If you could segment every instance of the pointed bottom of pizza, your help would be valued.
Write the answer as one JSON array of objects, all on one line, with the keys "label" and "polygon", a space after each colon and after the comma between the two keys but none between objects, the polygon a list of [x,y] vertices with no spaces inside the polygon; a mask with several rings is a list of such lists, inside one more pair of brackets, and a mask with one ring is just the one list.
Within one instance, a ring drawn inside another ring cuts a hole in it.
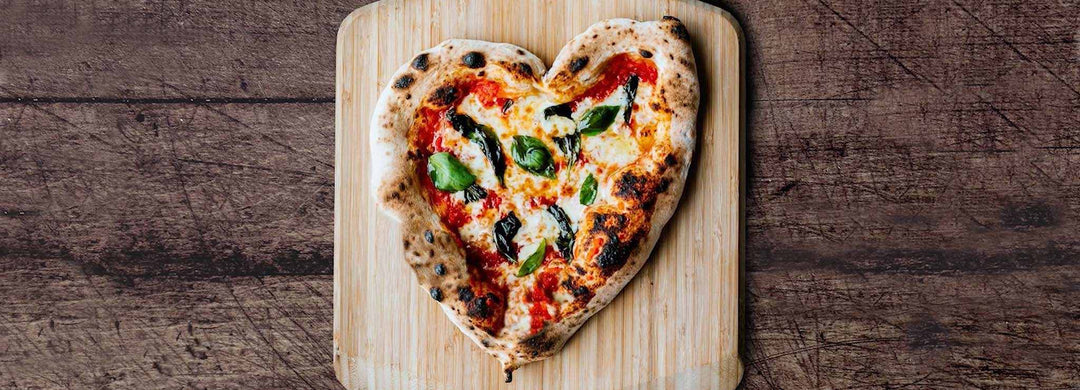
[{"label": "pointed bottom of pizza", "polygon": [[608,304],[640,269],[677,204],[684,184],[694,147],[698,91],[696,69],[687,31],[676,18],[650,22],[619,19],[598,22],[566,44],[549,71],[541,60],[517,46],[469,40],[450,40],[419,54],[397,71],[378,100],[371,131],[373,183],[380,207],[402,222],[405,256],[424,288],[463,332],[500,361],[508,375],[520,365],[552,356],[589,317]]}]

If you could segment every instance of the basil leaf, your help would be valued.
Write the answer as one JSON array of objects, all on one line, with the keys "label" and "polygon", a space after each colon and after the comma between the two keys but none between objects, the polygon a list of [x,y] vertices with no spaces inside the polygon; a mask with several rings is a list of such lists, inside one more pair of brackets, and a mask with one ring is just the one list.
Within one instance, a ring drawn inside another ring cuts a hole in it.
[{"label": "basil leaf", "polygon": [[567,118],[572,120],[572,111],[570,102],[566,102],[558,105],[552,106],[545,108],[543,112],[545,120],[553,116],[558,116]]},{"label": "basil leaf", "polygon": [[555,178],[555,168],[551,154],[546,145],[540,140],[534,137],[518,135],[513,137],[514,141],[511,150],[514,161],[525,170],[532,173],[549,178]]},{"label": "basil leaf", "polygon": [[579,192],[579,200],[582,205],[591,205],[595,200],[597,188],[597,182],[591,172],[585,179]]},{"label": "basil leaf", "polygon": [[491,163],[495,174],[501,186],[503,184],[505,169],[506,169],[505,158],[498,139],[490,127],[478,124],[470,116],[458,114],[453,111],[447,111],[447,117],[453,127],[465,137],[478,146]]},{"label": "basil leaf", "polygon": [[584,135],[593,135],[600,134],[613,124],[619,110],[618,106],[609,106],[598,106],[590,109],[583,114],[578,124],[578,131]]},{"label": "basil leaf", "polygon": [[550,205],[547,210],[554,218],[560,230],[556,242],[562,257],[568,261],[572,260],[575,237],[569,218],[563,209],[557,205]]},{"label": "basil leaf", "polygon": [[573,166],[576,161],[578,156],[580,153],[580,134],[576,133],[577,132],[560,137],[553,137],[553,140],[561,151],[567,158],[567,167]]},{"label": "basil leaf", "polygon": [[623,116],[624,122],[629,123],[631,118],[633,106],[639,81],[639,77],[636,75],[631,75],[624,86],[624,90],[627,97],[627,101]]},{"label": "basil leaf", "polygon": [[451,154],[445,152],[441,152],[432,155],[428,158],[427,171],[435,187],[440,190],[448,192],[455,192],[463,190],[471,185],[475,182],[475,178],[461,162]]},{"label": "basil leaf", "polygon": [[475,183],[468,187],[464,191],[464,199],[465,203],[471,203],[487,197],[487,191]]},{"label": "basil leaf", "polygon": [[522,225],[512,210],[509,214],[496,222],[494,226],[494,239],[498,253],[513,263],[517,261],[516,256],[517,249],[512,240]]},{"label": "basil leaf", "polygon": [[523,277],[528,275],[535,271],[541,265],[546,253],[547,245],[546,239],[542,239],[536,251],[529,256],[519,269],[516,274],[517,277]]}]

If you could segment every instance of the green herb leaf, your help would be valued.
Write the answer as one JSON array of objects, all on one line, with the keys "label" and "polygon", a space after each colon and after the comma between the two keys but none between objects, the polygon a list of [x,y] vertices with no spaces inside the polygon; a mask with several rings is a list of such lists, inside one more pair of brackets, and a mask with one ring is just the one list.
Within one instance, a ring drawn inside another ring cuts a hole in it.
[{"label": "green herb leaf", "polygon": [[511,150],[515,162],[525,170],[532,173],[549,178],[555,178],[555,168],[550,151],[542,141],[534,137],[518,135],[513,138],[514,140]]},{"label": "green herb leaf", "polygon": [[608,105],[609,106],[598,106],[590,109],[583,114],[578,124],[578,130],[581,134],[590,136],[600,134],[613,124],[620,107]]},{"label": "green herb leaf", "polygon": [[579,200],[582,205],[591,205],[595,199],[597,188],[597,182],[592,174],[590,173],[583,182],[579,192]]},{"label": "green herb leaf", "polygon": [[501,255],[512,263],[516,262],[517,250],[517,246],[512,240],[522,226],[520,221],[516,216],[512,210],[508,215],[496,222],[494,226],[494,238],[497,250]]},{"label": "green herb leaf", "polygon": [[573,261],[573,250],[575,239],[575,235],[570,222],[569,218],[563,209],[557,205],[554,204],[548,207],[547,211],[552,215],[560,229],[556,242],[559,251],[565,260],[569,261]]},{"label": "green herb leaf", "polygon": [[546,253],[547,245],[546,239],[542,239],[538,247],[534,253],[529,256],[525,262],[524,261],[516,274],[517,277],[523,277],[528,275],[535,271],[541,265]]},{"label": "green herb leaf", "polygon": [[474,183],[468,187],[464,191],[464,200],[466,204],[478,201],[487,197],[487,190]]},{"label": "green herb leaf", "polygon": [[497,178],[501,184],[503,184],[505,168],[506,168],[504,156],[497,137],[490,127],[479,124],[467,115],[459,114],[452,110],[447,113],[447,118],[455,129],[472,142],[480,147],[482,151],[491,163]]},{"label": "green herb leaf", "polygon": [[634,102],[639,81],[639,77],[636,75],[631,75],[624,86],[624,91],[627,98],[627,102],[623,114],[624,122],[629,123],[631,119]]},{"label": "green herb leaf", "polygon": [[543,112],[545,120],[553,116],[559,116],[567,118],[572,119],[572,110],[570,102],[566,102],[561,104],[545,108]]},{"label": "green herb leaf", "polygon": [[431,155],[428,159],[427,170],[430,178],[437,189],[448,192],[455,192],[463,190],[467,188],[475,182],[475,176],[469,172],[468,168],[452,155],[445,152],[441,152]]},{"label": "green herb leaf", "polygon": [[567,167],[572,167],[575,163],[580,152],[580,134],[575,132],[561,137],[553,137],[553,141],[555,142],[559,149],[567,158]]}]

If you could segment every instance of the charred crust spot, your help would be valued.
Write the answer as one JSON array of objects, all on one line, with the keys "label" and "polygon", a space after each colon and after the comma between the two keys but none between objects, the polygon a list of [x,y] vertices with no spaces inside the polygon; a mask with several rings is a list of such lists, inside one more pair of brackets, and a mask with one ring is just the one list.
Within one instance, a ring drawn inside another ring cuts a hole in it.
[{"label": "charred crust spot", "polygon": [[598,34],[595,34],[591,37],[594,39],[598,38]]},{"label": "charred crust spot", "polygon": [[444,265],[445,264],[439,263],[434,266],[434,271],[436,275],[442,276],[446,274],[446,269]]},{"label": "charred crust spot", "polygon": [[[639,229],[627,228],[630,221],[626,215],[610,213],[598,213],[592,215],[592,227],[589,232],[594,235],[607,237],[596,258],[596,262],[605,274],[609,275],[623,266],[629,258],[644,232]],[[629,236],[622,240],[619,235]]]},{"label": "charred crust spot", "polygon": [[460,287],[457,291],[459,300],[467,303],[473,300],[474,294],[470,287]]},{"label": "charred crust spot", "polygon": [[541,332],[522,341],[522,345],[529,354],[534,357],[540,354],[550,350],[553,348],[556,342],[555,340],[547,336],[546,332]]},{"label": "charred crust spot", "polygon": [[477,76],[481,77],[485,77],[486,73],[486,72],[482,70],[483,71],[478,72]]},{"label": "charred crust spot", "polygon": [[406,94],[405,98],[406,100],[410,100],[412,97],[412,95],[410,94]]},{"label": "charred crust spot", "polygon": [[672,167],[676,165],[678,161],[674,153],[668,153],[664,158],[664,164],[668,167]]},{"label": "charred crust spot", "polygon": [[647,177],[630,172],[626,172],[617,179],[616,184],[616,194],[620,197],[629,199],[640,200],[648,189],[649,181]]},{"label": "charred crust spot", "polygon": [[673,16],[668,15],[664,15],[662,18],[662,20],[669,21],[673,21],[681,23],[681,21],[677,18]]},{"label": "charred crust spot", "polygon": [[466,54],[462,57],[462,63],[467,67],[475,69],[483,67],[487,64],[483,54],[479,52],[474,51]]},{"label": "charred crust spot", "polygon": [[429,291],[429,293],[434,300],[441,302],[443,298],[442,290],[438,287],[432,287]]},{"label": "charred crust spot", "polygon": [[484,339],[485,340],[481,340],[481,344],[486,348],[490,348],[491,346],[490,342],[488,340]]},{"label": "charred crust spot", "polygon": [[683,24],[680,22],[671,27],[671,31],[674,36],[680,40],[685,41],[689,41],[689,34],[687,30]]},{"label": "charred crust spot", "polygon": [[457,97],[457,89],[451,85],[446,85],[436,89],[429,98],[431,102],[439,106],[447,106],[453,103]]},{"label": "charred crust spot", "polygon": [[642,48],[639,52],[640,55],[644,58],[650,58],[654,55],[653,54],[651,51],[643,49]]},{"label": "charred crust spot", "polygon": [[431,230],[425,230],[423,233],[425,241],[429,243],[433,243],[434,241],[434,236]]},{"label": "charred crust spot", "polygon": [[406,74],[397,79],[393,84],[393,88],[398,89],[405,89],[411,86],[415,79],[410,75]]},{"label": "charred crust spot", "polygon": [[660,179],[646,175],[641,175],[630,172],[626,172],[616,179],[615,186],[615,194],[624,199],[634,201],[640,205],[644,210],[651,210],[655,203],[658,194],[666,191],[670,183],[670,179],[666,178]]},{"label": "charred crust spot", "polygon": [[680,58],[679,61],[679,63],[688,68],[692,68],[693,67],[693,63],[691,63],[688,59],[684,58]]},{"label": "charred crust spot", "polygon": [[571,291],[574,296],[579,299],[586,300],[591,299],[592,294],[590,289],[585,286],[576,284],[573,279],[565,279],[562,284],[567,290]]},{"label": "charred crust spot", "polygon": [[605,272],[610,273],[622,267],[628,259],[636,242],[624,243],[619,241],[617,237],[613,237],[604,244],[596,258],[597,265],[602,268]]},{"label": "charred crust spot", "polygon": [[429,67],[429,53],[421,53],[414,58],[411,64],[412,68],[422,71],[426,71]]},{"label": "charred crust spot", "polygon": [[588,287],[582,286],[578,286],[572,290],[572,294],[573,293],[575,297],[581,297],[583,298],[587,296],[592,296],[591,291]]},{"label": "charred crust spot", "polygon": [[525,52],[523,50],[519,49],[517,49],[516,52],[518,55],[525,55]]},{"label": "charred crust spot", "polygon": [[661,109],[661,105],[657,102],[651,102],[650,104],[650,108],[654,111],[660,111]]},{"label": "charred crust spot", "polygon": [[498,298],[493,294],[490,293],[484,296],[476,298],[466,303],[467,311],[467,315],[474,318],[487,318],[493,315],[492,306],[498,302]]},{"label": "charred crust spot", "polygon": [[462,287],[458,289],[458,297],[465,305],[467,315],[473,318],[484,319],[492,317],[496,308],[500,306],[500,298],[493,293],[488,293],[482,296],[476,296],[471,287]]},{"label": "charred crust spot", "polygon": [[433,249],[429,249],[428,256],[430,258],[434,258],[435,256],[434,250]]},{"label": "charred crust spot", "polygon": [[406,187],[405,183],[403,182],[399,182],[397,187],[399,191],[405,191]]},{"label": "charred crust spot", "polygon": [[530,65],[523,62],[519,62],[512,65],[511,68],[512,71],[520,76],[525,78],[529,78],[533,77],[533,70]]},{"label": "charred crust spot", "polygon": [[672,182],[670,178],[663,178],[659,183],[656,188],[656,192],[659,193],[657,194],[666,192],[670,186],[671,182]]},{"label": "charred crust spot", "polygon": [[581,56],[583,57],[578,57],[572,60],[569,66],[569,70],[573,73],[579,72],[581,70],[588,64],[589,60],[588,56]]},{"label": "charred crust spot", "polygon": [[405,250],[409,250],[411,245],[411,242],[407,239],[403,239],[403,247]]},{"label": "charred crust spot", "polygon": [[624,215],[611,213],[597,213],[592,215],[592,226],[589,233],[601,233],[608,236],[617,236],[621,227],[625,226],[628,222],[628,218]]}]

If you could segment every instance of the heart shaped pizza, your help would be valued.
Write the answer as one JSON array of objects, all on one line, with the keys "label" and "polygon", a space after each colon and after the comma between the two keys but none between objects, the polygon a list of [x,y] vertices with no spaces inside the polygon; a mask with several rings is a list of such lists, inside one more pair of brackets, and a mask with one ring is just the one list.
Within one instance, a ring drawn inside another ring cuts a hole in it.
[{"label": "heart shaped pizza", "polygon": [[372,170],[377,201],[384,210],[401,222],[405,256],[423,287],[462,331],[501,362],[509,381],[512,371],[523,364],[553,356],[588,318],[608,304],[641,268],[679,200],[694,149],[699,87],[688,32],[677,18],[667,17],[650,23],[617,18],[595,24],[566,44],[548,71],[540,59],[518,46],[470,40],[449,40],[419,54],[397,71],[379,98],[371,126]]}]

